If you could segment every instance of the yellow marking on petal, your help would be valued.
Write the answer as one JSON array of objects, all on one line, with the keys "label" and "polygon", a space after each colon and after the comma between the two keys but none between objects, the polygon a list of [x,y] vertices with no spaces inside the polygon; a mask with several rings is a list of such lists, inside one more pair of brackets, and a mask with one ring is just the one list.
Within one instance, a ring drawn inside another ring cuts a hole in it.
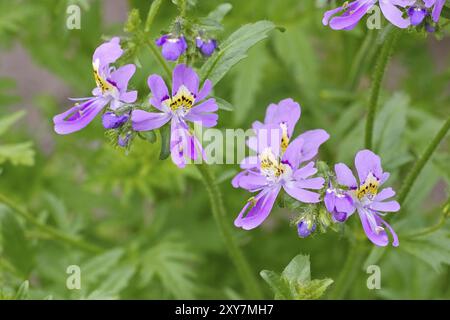
[{"label": "yellow marking on petal", "polygon": [[181,86],[178,91],[176,95],[174,97],[170,98],[165,101],[173,111],[175,111],[181,108],[182,108],[186,111],[191,109],[193,106],[195,99],[193,95],[191,93],[185,86]]},{"label": "yellow marking on petal", "polygon": [[356,194],[358,198],[358,199],[362,199],[364,197],[368,195],[371,197],[373,197],[377,194],[378,190],[379,182],[377,178],[371,173],[370,173],[368,177],[366,179],[363,185],[362,185],[356,190]]},{"label": "yellow marking on petal", "polygon": [[270,148],[266,148],[259,156],[260,160],[260,168],[263,174],[267,177],[272,177],[277,178],[281,176],[285,171],[285,166],[279,162],[277,158],[275,156]]},{"label": "yellow marking on petal", "polygon": [[248,199],[247,202],[250,202],[252,207],[256,206],[257,201],[256,201],[255,197],[252,197]]},{"label": "yellow marking on petal", "polygon": [[289,142],[289,138],[288,134],[287,127],[286,123],[281,123],[280,126],[282,130],[281,146],[281,150],[283,154],[286,150],[288,146]]},{"label": "yellow marking on petal", "polygon": [[98,71],[99,66],[99,62],[97,59],[93,64],[93,70],[94,78],[98,88],[102,91],[103,94],[114,89],[113,85],[111,84],[107,81],[99,74],[99,69]]}]

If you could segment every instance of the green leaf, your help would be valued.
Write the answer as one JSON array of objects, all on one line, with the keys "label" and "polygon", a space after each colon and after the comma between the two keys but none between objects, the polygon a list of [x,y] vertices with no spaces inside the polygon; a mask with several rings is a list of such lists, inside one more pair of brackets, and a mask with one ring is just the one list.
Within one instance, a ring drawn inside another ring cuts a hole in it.
[{"label": "green leaf", "polygon": [[427,237],[423,237],[414,239],[403,240],[399,248],[421,260],[428,265],[435,271],[439,273],[443,271],[443,265],[450,265],[450,233],[443,231],[441,231]]},{"label": "green leaf", "polygon": [[95,283],[102,276],[107,273],[111,271],[118,262],[123,255],[125,251],[121,248],[117,248],[106,252],[91,259],[84,263],[81,268],[83,276],[83,285],[90,285]]},{"label": "green leaf", "polygon": [[291,292],[290,293],[289,283],[282,278],[276,272],[267,270],[264,270],[260,272],[260,276],[268,283],[275,295],[275,299],[278,300],[287,300],[292,299]]},{"label": "green leaf", "polygon": [[257,43],[267,38],[269,32],[273,30],[275,26],[271,21],[260,21],[255,23],[244,25],[236,31],[226,40],[220,45],[220,50],[215,53],[202,67],[200,72],[202,81],[208,79],[214,84],[218,83],[233,66],[243,59],[247,57],[247,51]]},{"label": "green leaf", "polygon": [[0,119],[0,135],[2,135],[6,132],[19,120],[25,115],[25,112],[24,111],[20,111],[11,114]]},{"label": "green leaf", "polygon": [[32,142],[26,142],[22,143],[12,144],[0,145],[0,164],[8,161],[15,165],[21,165],[30,166],[34,165],[34,157],[35,153],[32,147]]},{"label": "green leaf", "polygon": [[30,281],[26,280],[20,286],[14,298],[16,300],[26,300],[28,297],[29,286],[29,282]]},{"label": "green leaf", "polygon": [[155,143],[157,138],[155,133],[152,129],[152,131],[146,131],[138,132],[138,136],[142,139],[149,142],[150,143]]},{"label": "green leaf", "polygon": [[170,124],[160,127],[161,143],[160,160],[164,160],[168,158],[170,154],[170,147],[171,131]]},{"label": "green leaf", "polygon": [[317,279],[311,280],[311,274],[309,256],[305,255],[298,255],[292,260],[284,270],[281,276],[274,272],[265,270],[260,273],[261,277],[267,282],[272,289],[275,295],[275,299],[305,300],[306,299],[318,299],[324,294],[326,290],[333,282],[333,280],[328,278],[319,280]]},{"label": "green leaf", "polygon": [[223,18],[230,12],[233,6],[229,3],[225,3],[221,4],[215,9],[208,14],[207,19],[213,20],[218,22],[222,22]]},{"label": "green leaf", "polygon": [[122,266],[111,271],[106,278],[101,281],[99,286],[86,298],[88,299],[118,299],[120,296],[120,292],[126,288],[135,272],[136,268],[134,266],[126,265],[127,266]]},{"label": "green leaf", "polygon": [[265,66],[269,60],[266,51],[259,45],[251,49],[250,58],[245,60],[240,63],[238,68],[236,68],[235,77],[233,83],[233,105],[238,107],[238,112],[234,113],[236,124],[241,124],[246,118],[254,104],[256,95],[260,89],[265,71]]},{"label": "green leaf", "polygon": [[15,268],[19,272],[26,278],[31,271],[34,264],[34,252],[29,241],[25,237],[24,231],[14,215],[10,210],[1,205],[0,208],[0,222],[2,241],[3,252],[2,254]]},{"label": "green leaf", "polygon": [[233,105],[229,102],[223,99],[218,97],[214,97],[219,108],[219,109],[227,111],[233,111],[234,109]]}]

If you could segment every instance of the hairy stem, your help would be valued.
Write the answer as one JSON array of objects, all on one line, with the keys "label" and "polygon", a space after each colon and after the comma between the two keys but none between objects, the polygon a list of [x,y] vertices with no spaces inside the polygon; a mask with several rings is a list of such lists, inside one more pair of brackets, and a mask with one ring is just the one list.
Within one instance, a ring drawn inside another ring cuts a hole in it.
[{"label": "hairy stem", "polygon": [[230,256],[237,269],[242,282],[244,285],[249,296],[255,299],[262,299],[262,295],[260,289],[257,279],[252,271],[248,262],[232,234],[231,224],[227,219],[222,196],[213,174],[207,164],[203,163],[196,166],[201,175],[209,196],[211,204],[212,212],[214,218],[222,236]]},{"label": "hairy stem", "polygon": [[424,153],[416,163],[410,171],[405,180],[400,190],[398,198],[399,203],[402,204],[407,197],[411,189],[422,170],[431,157],[433,153],[437,148],[446,135],[450,128],[450,115],[437,134],[426,149]]},{"label": "hairy stem", "polygon": [[0,202],[1,202],[12,209],[21,216],[28,222],[36,227],[48,235],[53,239],[62,241],[70,245],[89,252],[94,253],[98,253],[103,251],[103,249],[97,246],[87,243],[82,240],[72,236],[66,234],[53,227],[46,225],[42,223],[31,214],[4,195],[0,193]]},{"label": "hairy stem", "polygon": [[368,113],[366,121],[365,140],[365,147],[368,149],[372,149],[373,141],[373,133],[375,117],[382,83],[387,66],[394,49],[396,43],[400,35],[400,31],[393,29],[386,35],[386,39],[384,41],[374,69],[372,85],[369,103]]}]

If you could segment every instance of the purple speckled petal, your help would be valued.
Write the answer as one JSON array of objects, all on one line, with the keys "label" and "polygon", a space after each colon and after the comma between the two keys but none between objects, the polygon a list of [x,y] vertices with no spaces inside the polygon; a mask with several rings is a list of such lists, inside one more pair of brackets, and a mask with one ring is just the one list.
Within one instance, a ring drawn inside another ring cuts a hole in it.
[{"label": "purple speckled petal", "polygon": [[87,126],[95,117],[106,105],[108,102],[108,100],[100,98],[94,98],[83,103],[75,106],[63,113],[55,116],[53,119],[55,132],[62,135],[72,133],[80,130]]},{"label": "purple speckled petal", "polygon": [[380,157],[369,150],[362,150],[357,153],[355,159],[355,166],[357,170],[359,178],[360,183],[363,184],[370,173],[372,173],[376,178],[381,179],[382,173],[381,161]]},{"label": "purple speckled petal", "polygon": [[123,52],[120,45],[120,38],[114,37],[108,42],[104,43],[98,47],[95,51],[93,55],[93,60],[94,64],[98,59],[99,65],[99,70],[104,70],[109,64],[113,63],[122,56]]},{"label": "purple speckled petal", "polygon": [[357,186],[357,182],[351,170],[346,165],[342,163],[339,163],[335,165],[335,170],[337,182],[341,185],[346,186],[350,188],[356,188]]},{"label": "purple speckled petal", "polygon": [[172,95],[176,95],[180,87],[183,85],[195,96],[197,95],[199,86],[199,79],[197,74],[192,68],[188,67],[184,64],[179,64],[174,68],[173,72]]},{"label": "purple speckled petal", "polygon": [[147,131],[156,129],[161,127],[167,123],[171,119],[171,115],[166,113],[154,113],[148,112],[141,110],[134,110],[132,113],[132,126],[135,131]]},{"label": "purple speckled petal", "polygon": [[376,211],[385,212],[396,212],[400,210],[400,206],[398,202],[396,201],[394,201],[380,202],[375,201],[371,204],[370,204],[369,208]]},{"label": "purple speckled petal", "polygon": [[269,215],[272,209],[279,192],[281,188],[277,187],[279,188],[265,189],[262,191],[255,197],[256,205],[252,207],[248,210],[251,205],[251,202],[247,202],[247,203],[239,214],[234,222],[235,226],[248,230],[258,227],[262,223],[264,222]]}]

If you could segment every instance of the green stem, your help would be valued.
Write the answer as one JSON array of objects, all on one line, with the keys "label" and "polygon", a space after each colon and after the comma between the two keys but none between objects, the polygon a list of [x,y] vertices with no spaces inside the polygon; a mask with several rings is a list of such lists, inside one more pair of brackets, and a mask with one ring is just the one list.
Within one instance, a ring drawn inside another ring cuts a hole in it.
[{"label": "green stem", "polygon": [[68,244],[83,250],[93,253],[98,253],[103,251],[103,249],[97,246],[87,243],[80,239],[70,236],[59,231],[59,230],[49,226],[42,223],[37,219],[25,210],[4,195],[0,193],[0,202],[1,202],[15,211],[27,221],[47,234],[51,237],[56,240],[60,240]]},{"label": "green stem", "polygon": [[400,190],[398,198],[399,203],[403,204],[417,178],[426,164],[429,160],[433,153],[437,148],[440,143],[444,138],[450,128],[450,117],[449,117],[429,145],[419,160],[415,164],[407,176]]},{"label": "green stem", "polygon": [[382,83],[387,66],[394,49],[394,47],[399,37],[400,33],[397,29],[392,29],[388,33],[384,42],[377,60],[373,76],[372,86],[371,93],[369,101],[369,106],[367,118],[366,122],[365,141],[365,147],[368,149],[372,149],[373,139],[373,133],[375,117]]},{"label": "green stem", "polygon": [[213,174],[207,164],[203,163],[196,166],[201,175],[210,199],[213,215],[217,225],[223,238],[229,254],[238,271],[242,282],[246,288],[248,294],[251,298],[258,299],[262,299],[262,295],[260,289],[257,279],[251,269],[248,262],[245,257],[232,234],[232,231],[230,223],[227,219],[222,197],[221,193]]},{"label": "green stem", "polygon": [[157,61],[161,66],[166,74],[167,79],[170,80],[172,76],[172,72],[168,64],[162,56],[161,54],[154,43],[152,42],[148,42],[148,45],[150,50]]},{"label": "green stem", "polygon": [[359,82],[360,77],[364,70],[369,51],[375,47],[374,42],[376,37],[375,32],[369,30],[366,35],[356,55],[350,70],[349,75],[350,73],[349,79],[348,86],[351,90],[355,90]]},{"label": "green stem", "polygon": [[158,12],[163,0],[156,0],[154,1],[153,1],[148,12],[146,21],[145,26],[145,32],[147,33],[151,30],[151,26],[152,26],[157,13]]}]

